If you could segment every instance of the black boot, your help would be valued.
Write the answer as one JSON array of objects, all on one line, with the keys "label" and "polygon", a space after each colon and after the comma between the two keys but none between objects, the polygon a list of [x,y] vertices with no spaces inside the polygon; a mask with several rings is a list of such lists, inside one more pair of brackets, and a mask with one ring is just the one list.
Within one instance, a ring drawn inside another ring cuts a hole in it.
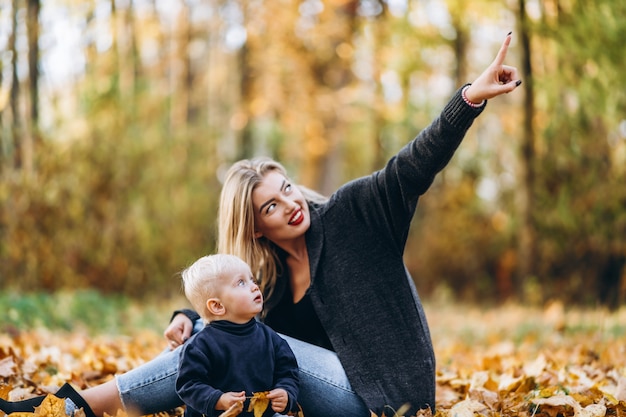
[{"label": "black boot", "polygon": [[[46,396],[44,395],[25,400],[12,402],[0,399],[0,409],[6,414],[10,414],[16,412],[34,412],[35,407],[37,407],[42,403]],[[57,397],[63,399],[69,399],[74,403],[77,408],[83,408],[86,417],[96,417],[90,407],[78,392],[77,393],[69,383],[65,383],[54,395]]]},{"label": "black boot", "polygon": [[6,414],[10,414],[16,412],[34,412],[35,407],[38,407],[42,402],[45,396],[40,396],[32,398],[26,400],[10,402],[0,398],[0,410]]}]

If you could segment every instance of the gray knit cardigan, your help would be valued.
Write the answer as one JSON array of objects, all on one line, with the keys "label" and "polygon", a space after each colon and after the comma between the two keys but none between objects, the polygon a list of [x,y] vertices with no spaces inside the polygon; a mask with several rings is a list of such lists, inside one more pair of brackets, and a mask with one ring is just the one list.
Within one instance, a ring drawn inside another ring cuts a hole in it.
[{"label": "gray knit cardigan", "polygon": [[[435,176],[449,161],[475,118],[485,107],[473,108],[464,102],[459,89],[436,119],[387,163],[383,169],[365,177],[349,182],[337,190],[324,205],[311,205],[311,226],[306,235],[310,263],[311,281],[309,292],[314,308],[334,347],[353,387],[374,413],[390,415],[408,402],[411,408],[405,415],[414,415],[417,410],[428,407],[435,409],[435,359],[426,317],[412,280],[408,275],[402,259],[409,229],[419,198],[431,185]],[[273,299],[280,299],[280,287],[287,280],[281,279]]]}]

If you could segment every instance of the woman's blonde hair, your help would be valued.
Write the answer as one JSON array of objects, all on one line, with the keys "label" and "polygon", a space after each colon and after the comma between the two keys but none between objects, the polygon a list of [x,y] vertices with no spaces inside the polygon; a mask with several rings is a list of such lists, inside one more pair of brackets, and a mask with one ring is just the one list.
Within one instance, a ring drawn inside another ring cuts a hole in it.
[{"label": "woman's blonde hair", "polygon": [[[269,158],[260,158],[241,160],[232,165],[226,174],[220,198],[218,224],[218,252],[236,255],[247,263],[259,282],[260,287],[267,301],[270,297],[275,285],[279,265],[275,245],[266,238],[255,238],[254,213],[251,194],[269,172],[276,172],[288,178],[286,170],[281,164]],[[308,202],[319,203],[326,201],[325,197],[300,185],[299,188]]]}]

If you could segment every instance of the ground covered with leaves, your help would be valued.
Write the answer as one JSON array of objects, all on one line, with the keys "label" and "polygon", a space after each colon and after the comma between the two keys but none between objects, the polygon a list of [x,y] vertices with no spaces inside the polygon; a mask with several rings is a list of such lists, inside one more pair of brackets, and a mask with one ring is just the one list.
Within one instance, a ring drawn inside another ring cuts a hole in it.
[{"label": "ground covered with leaves", "polygon": [[[553,303],[540,310],[516,306],[481,308],[466,306],[426,305],[437,359],[437,417],[501,416],[576,417],[626,416],[626,308],[618,311],[568,309],[559,303]],[[44,329],[28,329],[6,328],[0,335],[0,398],[13,400],[53,392],[67,381],[79,389],[96,385],[132,368],[157,355],[165,346],[162,335],[153,330],[142,330],[129,335],[92,335],[83,331],[52,331]],[[64,417],[64,411],[51,402],[33,413],[37,416]],[[181,415],[183,409],[164,412],[162,417]],[[390,410],[385,417],[394,416],[394,410]]]}]

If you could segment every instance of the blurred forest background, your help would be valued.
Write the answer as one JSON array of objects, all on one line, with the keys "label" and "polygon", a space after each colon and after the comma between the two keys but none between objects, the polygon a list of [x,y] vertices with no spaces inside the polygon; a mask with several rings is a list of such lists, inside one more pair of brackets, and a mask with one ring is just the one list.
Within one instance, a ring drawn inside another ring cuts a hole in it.
[{"label": "blurred forest background", "polygon": [[518,66],[524,83],[513,93],[490,101],[452,161],[421,200],[404,258],[423,297],[489,303],[516,301],[538,305],[556,297],[568,303],[617,307],[626,299],[626,41],[626,2],[610,0],[111,0],[2,0],[0,9],[0,288],[3,293],[87,289],[133,297],[180,295],[178,272],[198,257],[214,250],[220,178],[229,165],[240,158],[268,154],[285,164],[297,182],[329,194],[342,183],[382,167],[386,161],[435,117],[456,89],[477,76],[491,62],[508,31],[514,32],[506,64]]}]

